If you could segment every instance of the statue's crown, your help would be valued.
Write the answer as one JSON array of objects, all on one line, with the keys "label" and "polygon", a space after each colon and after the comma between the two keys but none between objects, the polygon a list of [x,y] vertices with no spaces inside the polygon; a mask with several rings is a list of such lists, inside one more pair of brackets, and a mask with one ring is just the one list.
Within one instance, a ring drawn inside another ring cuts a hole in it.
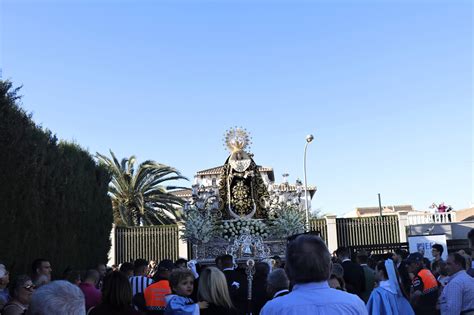
[{"label": "statue's crown", "polygon": [[231,153],[242,151],[250,146],[251,142],[251,138],[247,130],[241,127],[234,127],[226,131],[224,140],[227,147]]}]

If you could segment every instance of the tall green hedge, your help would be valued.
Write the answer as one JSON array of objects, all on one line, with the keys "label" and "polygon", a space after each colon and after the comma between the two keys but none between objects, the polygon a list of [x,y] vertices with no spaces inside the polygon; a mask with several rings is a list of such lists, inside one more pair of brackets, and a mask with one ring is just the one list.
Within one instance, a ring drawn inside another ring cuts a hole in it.
[{"label": "tall green hedge", "polygon": [[107,187],[110,179],[106,170],[98,166],[89,153],[75,144],[59,142],[52,133],[37,126],[26,112],[19,107],[18,89],[14,89],[9,81],[0,81],[0,261],[5,263],[15,274],[29,272],[31,262],[36,258],[43,257],[51,260],[54,276],[60,275],[67,266],[81,269],[106,261],[110,243],[109,239],[112,220],[111,202],[107,194]]}]

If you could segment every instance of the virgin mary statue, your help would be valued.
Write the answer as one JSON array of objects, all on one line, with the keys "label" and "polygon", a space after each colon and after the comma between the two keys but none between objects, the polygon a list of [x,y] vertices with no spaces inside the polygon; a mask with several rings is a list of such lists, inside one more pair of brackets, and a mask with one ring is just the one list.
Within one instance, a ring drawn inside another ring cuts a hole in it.
[{"label": "virgin mary statue", "polygon": [[245,150],[249,143],[249,138],[247,132],[239,127],[226,132],[226,144],[231,152],[223,167],[223,172],[220,179],[219,193],[222,204],[221,208],[223,211],[223,219],[237,219],[241,218],[245,219],[256,218],[262,219],[267,218],[267,211],[265,207],[265,201],[269,196],[266,186],[256,164],[252,158]]}]

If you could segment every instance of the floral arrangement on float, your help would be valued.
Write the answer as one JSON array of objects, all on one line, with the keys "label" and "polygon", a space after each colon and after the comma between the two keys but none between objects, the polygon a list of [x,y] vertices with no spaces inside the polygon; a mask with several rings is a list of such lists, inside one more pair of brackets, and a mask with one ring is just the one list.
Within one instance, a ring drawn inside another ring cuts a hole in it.
[{"label": "floral arrangement on float", "polygon": [[284,239],[292,235],[303,233],[305,230],[305,212],[301,210],[301,208],[296,205],[289,204],[285,203],[281,203],[274,207],[271,212],[272,216],[270,220],[270,227],[269,229],[272,236],[276,238]]},{"label": "floral arrangement on float", "polygon": [[203,244],[207,243],[213,239],[217,236],[216,223],[215,217],[208,211],[199,211],[199,209],[194,206],[192,206],[185,211],[184,218],[184,223],[181,229],[181,239],[189,242],[193,244]]},{"label": "floral arrangement on float", "polygon": [[255,237],[261,237],[264,239],[269,236],[269,229],[267,225],[261,220],[255,219],[236,219],[232,220],[228,220],[222,221],[218,227],[219,234],[226,240],[231,240],[240,236],[244,234],[248,234]]},{"label": "floral arrangement on float", "polygon": [[194,206],[189,208],[185,212],[181,238],[193,244],[204,244],[216,239],[222,239],[226,241],[231,241],[238,238],[244,234],[265,239],[271,238],[276,239],[284,239],[291,235],[303,233],[305,229],[305,213],[297,206],[282,203],[272,208],[270,212],[271,214],[268,220],[254,219],[247,219],[243,218],[230,220],[219,220],[214,214],[209,211],[203,211]]}]

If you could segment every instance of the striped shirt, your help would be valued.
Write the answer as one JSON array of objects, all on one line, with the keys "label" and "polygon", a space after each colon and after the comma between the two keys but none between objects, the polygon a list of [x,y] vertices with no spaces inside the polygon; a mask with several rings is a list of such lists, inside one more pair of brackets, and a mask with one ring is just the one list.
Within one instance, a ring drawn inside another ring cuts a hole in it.
[{"label": "striped shirt", "polygon": [[462,270],[451,276],[449,282],[445,287],[439,299],[440,307],[442,315],[459,315],[463,311],[474,310],[474,278],[470,277],[464,270]]},{"label": "striped shirt", "polygon": [[154,283],[152,279],[145,276],[133,276],[129,278],[129,280],[132,288],[132,292],[133,296],[134,296],[139,293],[144,293],[145,289],[151,284]]}]

